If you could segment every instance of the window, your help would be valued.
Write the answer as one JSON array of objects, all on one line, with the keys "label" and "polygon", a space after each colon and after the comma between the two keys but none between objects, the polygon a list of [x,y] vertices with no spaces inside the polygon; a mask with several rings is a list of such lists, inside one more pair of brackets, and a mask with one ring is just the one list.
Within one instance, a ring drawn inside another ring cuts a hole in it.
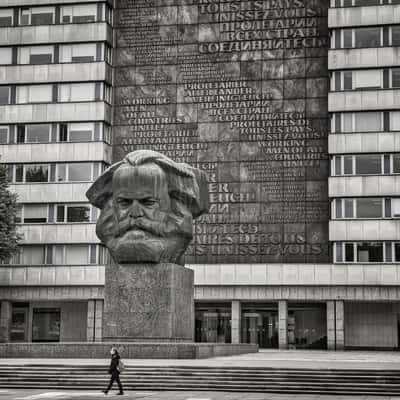
[{"label": "window", "polygon": [[353,80],[351,71],[343,71],[343,90],[351,90],[353,89],[353,85],[352,80]]},{"label": "window", "polygon": [[86,265],[90,263],[89,252],[89,246],[87,245],[68,245],[66,246],[65,259],[65,263],[68,265]]},{"label": "window", "polygon": [[10,104],[10,87],[8,86],[0,86],[0,105],[5,105]]},{"label": "window", "polygon": [[18,49],[19,53],[18,60],[19,58],[19,64],[49,64],[53,62],[54,58],[54,46],[33,46],[31,47],[22,47]]},{"label": "window", "polygon": [[61,8],[61,13],[62,23],[80,23],[95,22],[97,13],[97,4],[89,4],[85,5],[77,5],[65,6]]},{"label": "window", "polygon": [[13,9],[0,9],[0,27],[9,27],[13,25]]},{"label": "window", "polygon": [[45,246],[41,245],[33,246],[22,246],[21,249],[20,263],[23,265],[40,265],[45,264]]},{"label": "window", "polygon": [[392,46],[400,46],[400,25],[396,25],[391,27],[392,35]]},{"label": "window", "polygon": [[35,124],[33,125],[19,125],[17,129],[17,143],[45,143],[50,141],[50,136],[51,124]]},{"label": "window", "polygon": [[355,156],[356,174],[380,174],[382,173],[381,164],[381,155],[357,155]]},{"label": "window", "polygon": [[391,216],[394,218],[400,218],[400,198],[395,198],[391,199]]},{"label": "window", "polygon": [[345,175],[352,175],[353,173],[353,157],[351,156],[343,156],[344,174]]},{"label": "window", "polygon": [[110,126],[101,123],[87,122],[81,122],[83,123],[78,123],[60,124],[59,131],[59,141],[64,142],[82,142],[97,141],[102,139],[109,143],[111,139],[110,136]]},{"label": "window", "polygon": [[7,125],[5,126],[0,126],[0,144],[7,144],[8,142],[9,127]]},{"label": "window", "polygon": [[0,47],[0,64],[3,65],[8,65],[12,64],[12,48],[10,47]]},{"label": "window", "polygon": [[45,25],[54,24],[55,7],[37,7],[29,8],[25,7],[21,8],[20,25]]},{"label": "window", "polygon": [[90,206],[86,205],[73,205],[65,207],[67,208],[67,222],[89,222],[90,220]]},{"label": "window", "polygon": [[353,127],[353,114],[351,113],[346,113],[342,114],[342,131],[346,133],[347,132],[353,132],[354,128]]},{"label": "window", "polygon": [[383,216],[382,203],[382,199],[376,198],[360,198],[356,200],[357,208],[357,218],[382,218]]},{"label": "window", "polygon": [[67,172],[66,174],[67,169],[67,165],[65,164],[59,164],[57,165],[56,180],[57,182],[66,181],[67,179]]},{"label": "window", "polygon": [[393,173],[400,173],[400,154],[393,154],[392,158],[393,160]]},{"label": "window", "polygon": [[93,136],[94,128],[94,123],[72,123],[70,124],[69,125],[69,141],[72,142],[80,142],[91,141]]},{"label": "window", "polygon": [[352,243],[345,243],[345,247],[344,245],[345,250],[344,255],[345,253],[345,257],[344,261],[347,262],[354,262],[354,247]]},{"label": "window", "polygon": [[357,243],[357,261],[360,263],[379,262],[383,262],[383,243]]},{"label": "window", "polygon": [[61,313],[59,308],[33,308],[32,325],[32,342],[60,342],[60,327]]},{"label": "window", "polygon": [[29,182],[88,182],[98,177],[107,165],[99,162],[92,163],[88,162],[82,162],[78,163],[36,164],[10,164],[11,169],[10,172],[13,172],[14,177],[14,181],[18,183]]},{"label": "window", "polygon": [[380,38],[381,28],[379,27],[369,27],[365,28],[360,28],[354,29],[355,37],[355,47],[378,47],[382,44]]},{"label": "window", "polygon": [[400,68],[392,68],[391,72],[392,74],[392,78],[391,87],[395,88],[399,88],[400,86]]},{"label": "window", "polygon": [[31,85],[27,86],[17,86],[17,104],[35,103],[39,103],[52,102],[52,85]]},{"label": "window", "polygon": [[343,38],[343,48],[349,48],[353,47],[352,44],[352,36],[353,30],[351,29],[344,29],[342,30]]},{"label": "window", "polygon": [[60,60],[62,63],[79,62],[89,62],[96,61],[97,47],[96,43],[89,43],[85,44],[79,44],[65,45],[61,46],[60,51]]},{"label": "window", "polygon": [[382,70],[362,70],[360,71],[354,71],[353,75],[354,81],[354,89],[365,89],[378,88],[382,88]]},{"label": "window", "polygon": [[48,208],[46,204],[25,204],[23,208],[24,222],[25,223],[46,223],[47,221],[47,208]]},{"label": "window", "polygon": [[86,204],[75,204],[71,205],[57,205],[57,219],[56,217],[57,222],[90,222],[90,213],[91,209],[90,205]]},{"label": "window", "polygon": [[46,164],[36,164],[34,165],[26,165],[25,168],[25,181],[28,182],[48,182],[49,174],[49,166]]},{"label": "window", "polygon": [[357,113],[354,113],[355,117],[355,127],[354,132],[378,132],[382,130],[382,113],[378,112],[361,112]]},{"label": "window", "polygon": [[354,216],[354,209],[353,200],[351,199],[345,199],[343,200],[344,206],[344,218],[353,218]]},{"label": "window", "polygon": [[63,84],[59,85],[59,98],[61,102],[87,101],[91,101],[95,100],[95,83],[77,83],[75,84]]},{"label": "window", "polygon": [[81,181],[90,181],[92,178],[91,169],[92,171],[92,164],[90,163],[70,163],[72,164],[68,164],[68,180],[72,182]]},{"label": "window", "polygon": [[393,261],[398,262],[400,261],[400,243],[394,243],[394,252],[395,260]]},{"label": "window", "polygon": [[380,5],[380,0],[354,0],[354,6],[365,6]]},{"label": "window", "polygon": [[398,111],[391,111],[390,114],[390,130],[393,131],[400,131],[400,112]]}]

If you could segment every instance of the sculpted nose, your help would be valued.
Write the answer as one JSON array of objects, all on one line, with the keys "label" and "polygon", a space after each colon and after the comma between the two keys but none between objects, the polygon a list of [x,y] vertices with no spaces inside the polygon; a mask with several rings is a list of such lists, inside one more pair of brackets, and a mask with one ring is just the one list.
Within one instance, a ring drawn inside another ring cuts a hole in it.
[{"label": "sculpted nose", "polygon": [[133,200],[132,204],[130,208],[129,215],[130,217],[135,218],[141,217],[144,215],[140,204],[137,200]]}]

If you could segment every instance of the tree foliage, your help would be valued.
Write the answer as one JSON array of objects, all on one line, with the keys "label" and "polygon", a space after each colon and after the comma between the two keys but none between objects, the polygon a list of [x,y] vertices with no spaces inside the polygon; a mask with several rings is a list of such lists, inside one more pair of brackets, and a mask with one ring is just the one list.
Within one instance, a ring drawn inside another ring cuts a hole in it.
[{"label": "tree foliage", "polygon": [[17,214],[17,196],[9,191],[9,186],[6,166],[0,164],[0,261],[7,261],[17,250],[18,243],[20,236],[17,232],[16,220]]}]

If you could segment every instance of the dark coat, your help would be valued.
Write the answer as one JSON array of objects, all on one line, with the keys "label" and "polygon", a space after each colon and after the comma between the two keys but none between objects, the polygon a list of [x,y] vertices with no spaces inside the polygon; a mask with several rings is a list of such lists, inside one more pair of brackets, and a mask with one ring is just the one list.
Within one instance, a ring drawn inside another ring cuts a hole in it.
[{"label": "dark coat", "polygon": [[112,354],[111,361],[109,369],[109,374],[119,374],[119,369],[118,371],[117,367],[119,363],[120,357],[118,353]]}]

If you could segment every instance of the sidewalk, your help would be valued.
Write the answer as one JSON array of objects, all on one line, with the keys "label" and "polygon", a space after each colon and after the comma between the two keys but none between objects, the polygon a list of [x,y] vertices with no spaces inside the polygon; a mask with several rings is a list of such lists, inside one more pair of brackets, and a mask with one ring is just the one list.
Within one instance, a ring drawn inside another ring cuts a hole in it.
[{"label": "sidewalk", "polygon": [[390,400],[399,399],[398,397],[380,396],[350,396],[310,395],[294,394],[296,395],[257,393],[239,393],[217,392],[178,392],[174,391],[162,392],[126,392],[124,396],[117,396],[115,391],[106,396],[100,392],[88,391],[65,391],[25,390],[12,390],[6,391],[0,390],[0,400],[88,400],[107,399],[111,398],[124,400],[223,400]]},{"label": "sidewalk", "polygon": [[[328,351],[274,350],[260,350],[259,353],[227,357],[218,357],[209,359],[193,360],[171,360],[159,359],[155,360],[131,359],[124,359],[125,365],[130,366],[168,366],[177,367],[181,366],[192,367],[230,367],[253,368],[261,367],[267,368],[335,369],[371,369],[400,370],[400,352],[341,351],[341,352]],[[51,365],[107,365],[110,358],[98,359],[7,359],[4,358],[0,360],[0,365],[46,364]],[[121,353],[123,359],[123,350]]]}]

